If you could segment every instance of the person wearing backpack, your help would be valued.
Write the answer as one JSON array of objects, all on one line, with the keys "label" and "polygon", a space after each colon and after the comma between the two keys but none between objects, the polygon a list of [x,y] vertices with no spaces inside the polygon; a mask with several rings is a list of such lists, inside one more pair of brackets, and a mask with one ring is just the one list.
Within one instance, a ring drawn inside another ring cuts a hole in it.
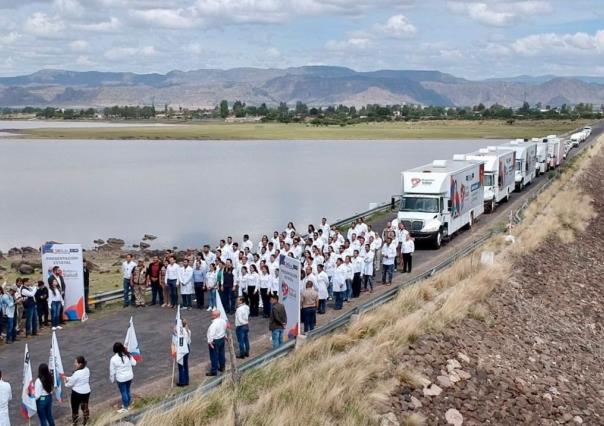
[{"label": "person wearing backpack", "polygon": [[37,288],[30,283],[29,278],[23,278],[23,284],[20,291],[23,301],[26,319],[26,337],[37,335],[38,327],[38,322],[37,307],[35,297],[37,290]]}]

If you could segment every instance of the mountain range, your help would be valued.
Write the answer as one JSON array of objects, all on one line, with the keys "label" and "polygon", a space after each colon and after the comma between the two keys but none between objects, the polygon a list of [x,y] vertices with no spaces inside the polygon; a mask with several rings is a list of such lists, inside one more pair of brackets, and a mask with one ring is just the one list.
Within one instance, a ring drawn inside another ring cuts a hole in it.
[{"label": "mountain range", "polygon": [[406,70],[386,70],[359,72],[345,67],[325,66],[306,66],[286,69],[235,68],[226,70],[210,69],[143,74],[124,72],[74,71],[45,69],[29,75],[10,77],[0,77],[0,107],[50,106],[79,108],[84,107],[103,107],[115,105],[170,105],[174,107],[201,108],[215,107],[223,98],[230,101],[239,100],[253,105],[287,103],[293,106],[298,100],[315,107],[341,104],[358,106],[370,103],[385,104],[409,103],[444,106],[470,106],[482,103],[488,106],[495,103],[507,106],[520,106],[525,102],[555,106],[580,103],[604,104],[604,77],[590,77],[523,76],[475,81],[436,71]]}]

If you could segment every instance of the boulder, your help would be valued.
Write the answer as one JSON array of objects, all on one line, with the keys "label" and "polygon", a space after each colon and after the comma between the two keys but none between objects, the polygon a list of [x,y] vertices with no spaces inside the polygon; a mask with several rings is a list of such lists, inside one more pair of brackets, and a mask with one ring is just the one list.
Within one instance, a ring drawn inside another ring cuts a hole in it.
[{"label": "boulder", "polygon": [[125,245],[125,241],[123,239],[115,238],[108,238],[107,243],[108,245],[121,247]]},{"label": "boulder", "polygon": [[18,247],[14,247],[8,250],[8,256],[14,256],[21,255],[22,253],[21,249],[17,248]]},{"label": "boulder", "polygon": [[143,241],[148,241],[146,240],[152,241],[158,238],[155,235],[151,234],[145,234],[143,237]]},{"label": "boulder", "polygon": [[92,242],[96,245],[100,246],[105,244],[105,241],[101,239],[96,239]]},{"label": "boulder", "polygon": [[30,265],[26,263],[22,263],[19,267],[18,269],[19,273],[26,275],[28,275],[33,274],[35,269]]},{"label": "boulder", "polygon": [[25,247],[21,247],[21,250],[22,254],[39,254],[39,250],[29,246]]},{"label": "boulder", "polygon": [[431,384],[426,387],[424,387],[423,392],[424,396],[437,396],[441,394],[442,392],[442,388],[435,384]]},{"label": "boulder", "polygon": [[450,408],[445,414],[445,418],[448,424],[456,426],[461,426],[463,423],[463,417],[459,411],[453,408]]},{"label": "boulder", "polygon": [[452,386],[452,382],[448,376],[440,375],[442,376],[437,376],[436,380],[439,386],[444,387],[442,388],[447,388]]},{"label": "boulder", "polygon": [[150,244],[144,242],[140,242],[139,245],[140,248],[144,250],[144,249],[148,249],[150,246]]},{"label": "boulder", "polygon": [[139,245],[137,244],[133,244],[132,246],[133,248],[138,249],[139,247]]}]

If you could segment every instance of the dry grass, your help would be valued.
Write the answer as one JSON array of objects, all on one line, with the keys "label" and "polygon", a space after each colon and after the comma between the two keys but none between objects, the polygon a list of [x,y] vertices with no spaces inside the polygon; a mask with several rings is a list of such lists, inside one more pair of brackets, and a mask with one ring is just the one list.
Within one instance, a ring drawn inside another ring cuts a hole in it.
[{"label": "dry grass", "polygon": [[[232,402],[234,397],[239,408],[241,423],[245,425],[376,425],[380,423],[380,415],[389,410],[388,400],[393,390],[402,383],[415,387],[423,387],[427,379],[399,364],[397,355],[412,340],[423,334],[440,330],[448,324],[469,315],[485,318],[488,313],[482,303],[496,286],[506,285],[515,257],[533,249],[554,232],[568,239],[585,229],[594,212],[589,201],[577,188],[575,171],[586,166],[594,154],[578,158],[576,167],[565,173],[526,210],[524,222],[513,230],[517,243],[510,245],[497,240],[487,247],[495,252],[495,264],[488,266],[482,265],[477,254],[462,260],[446,271],[413,287],[401,291],[395,300],[363,316],[342,332],[309,342],[291,355],[268,366],[243,375],[236,393],[227,385],[206,396],[198,397],[167,412],[149,410],[140,423],[146,426],[233,425]],[[420,425],[425,422],[421,416],[413,415],[399,420],[404,425]],[[585,208],[577,209],[578,202]]]}]

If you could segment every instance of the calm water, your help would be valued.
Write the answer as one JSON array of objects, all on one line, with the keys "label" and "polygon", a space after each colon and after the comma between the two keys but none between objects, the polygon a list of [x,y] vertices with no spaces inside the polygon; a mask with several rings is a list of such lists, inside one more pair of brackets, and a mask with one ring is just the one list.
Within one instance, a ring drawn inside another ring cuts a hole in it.
[{"label": "calm water", "polygon": [[108,122],[98,121],[57,121],[35,120],[0,120],[0,130],[18,130],[44,128],[93,128],[116,127],[169,126],[173,124],[153,123]]},{"label": "calm water", "polygon": [[198,246],[203,242],[214,242],[230,233],[239,241],[246,231],[256,242],[260,234],[283,228],[290,219],[302,228],[326,215],[331,222],[368,208],[368,203],[389,200],[391,195],[400,193],[400,171],[438,159],[448,159],[455,153],[464,153],[498,143],[492,140],[418,141],[70,141],[1,139],[0,144],[0,249],[28,245],[37,246],[48,240],[77,243],[89,247],[96,238],[121,237],[133,244],[147,232],[159,236],[151,247]]}]

